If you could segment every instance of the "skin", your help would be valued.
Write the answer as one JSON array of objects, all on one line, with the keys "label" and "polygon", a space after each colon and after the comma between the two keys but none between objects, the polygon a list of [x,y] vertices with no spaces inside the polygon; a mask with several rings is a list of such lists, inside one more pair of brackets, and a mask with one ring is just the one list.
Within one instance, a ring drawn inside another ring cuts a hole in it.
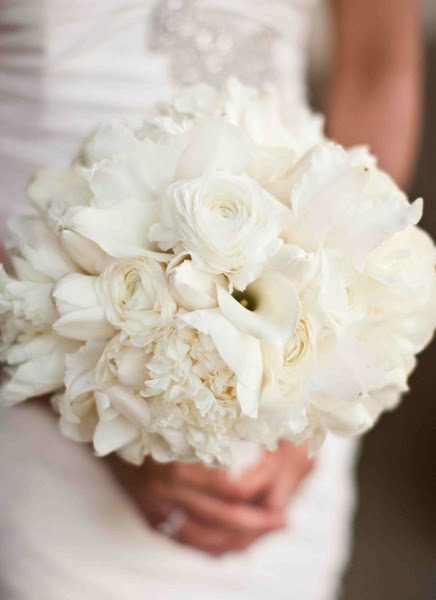
[{"label": "skin", "polygon": [[384,169],[404,188],[409,184],[417,154],[422,112],[422,73],[423,53],[420,28],[420,0],[334,0],[335,44],[326,111],[328,135],[344,145],[367,144],[378,158],[380,166]]},{"label": "skin", "polygon": [[115,458],[109,460],[114,474],[129,493],[148,522],[157,529],[176,510],[183,512],[183,521],[177,532],[171,537],[182,543],[190,545],[214,555],[245,549],[261,536],[286,526],[285,512],[289,499],[312,468],[312,462],[307,457],[307,449],[304,445],[297,447],[282,441],[276,452],[266,452],[258,464],[238,478],[232,478],[225,469],[208,467],[200,464],[187,464],[181,463],[159,464],[150,459],[139,469]]},{"label": "skin", "polygon": [[[404,188],[409,182],[416,156],[420,126],[422,87],[422,51],[420,39],[420,0],[334,0],[335,46],[326,110],[328,136],[347,146],[362,143],[369,145],[382,167]],[[261,536],[285,526],[285,508],[294,494],[313,466],[304,447],[298,448],[283,442],[276,452],[267,454],[262,462],[237,481],[231,480],[223,470],[196,465],[175,464],[162,466],[149,461],[139,470],[117,462],[113,463],[114,472],[131,495],[150,524],[157,528],[175,508],[182,508],[186,517],[175,538],[179,541],[215,555],[246,548]]]}]

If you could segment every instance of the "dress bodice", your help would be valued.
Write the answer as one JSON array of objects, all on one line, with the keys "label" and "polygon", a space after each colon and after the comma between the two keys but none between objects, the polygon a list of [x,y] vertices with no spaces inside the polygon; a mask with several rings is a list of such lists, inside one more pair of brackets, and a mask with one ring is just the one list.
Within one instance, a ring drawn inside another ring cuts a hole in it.
[{"label": "dress bodice", "polygon": [[177,87],[199,81],[218,83],[234,74],[246,83],[274,82],[288,103],[300,102],[304,97],[304,50],[312,5],[318,0],[103,0],[3,0],[0,5],[0,175],[3,183],[0,201],[0,212],[15,209],[23,200],[23,186],[32,170],[42,165],[64,164],[74,155],[80,138],[98,123],[119,114],[132,119],[140,117],[151,103],[168,98]]}]

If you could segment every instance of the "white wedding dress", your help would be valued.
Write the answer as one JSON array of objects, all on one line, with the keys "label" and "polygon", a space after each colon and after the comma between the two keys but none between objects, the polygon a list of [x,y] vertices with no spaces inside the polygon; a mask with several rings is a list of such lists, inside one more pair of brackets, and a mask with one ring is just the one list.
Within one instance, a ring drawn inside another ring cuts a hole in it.
[{"label": "white wedding dress", "polygon": [[[330,438],[317,458],[317,465],[289,506],[289,528],[264,537],[246,552],[213,559],[193,549],[181,546],[148,528],[106,470],[104,463],[94,458],[89,449],[63,439],[52,416],[32,403],[0,413],[0,599],[5,600],[193,600],[204,598],[211,600],[330,600],[337,597],[343,571],[349,552],[349,534],[354,502],[353,476],[356,442]],[[63,165],[75,155],[81,137],[98,123],[119,115],[138,120],[149,105],[172,94],[175,87],[198,80],[218,82],[231,73],[252,84],[268,79],[275,81],[289,105],[304,101],[305,45],[313,0],[5,0],[0,3],[0,222],[11,212],[25,212],[25,185],[32,171],[42,166]]]}]

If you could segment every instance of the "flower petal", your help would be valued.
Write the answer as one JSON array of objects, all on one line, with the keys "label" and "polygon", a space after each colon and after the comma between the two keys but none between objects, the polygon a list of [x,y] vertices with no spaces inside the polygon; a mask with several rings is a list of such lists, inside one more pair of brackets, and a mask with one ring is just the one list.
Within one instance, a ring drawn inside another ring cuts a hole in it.
[{"label": "flower petal", "polygon": [[245,308],[226,290],[219,285],[217,289],[218,303],[224,315],[237,329],[253,337],[278,347],[283,347],[289,340],[296,328],[300,314],[300,303],[298,295],[291,281],[280,273],[271,271],[265,273],[246,288],[247,296],[253,298],[256,305],[255,310],[249,310]]},{"label": "flower petal", "polygon": [[105,456],[115,451],[132,442],[138,435],[138,429],[127,420],[122,415],[108,421],[100,421],[95,430],[93,442],[96,453],[100,457]]},{"label": "flower petal", "polygon": [[243,413],[253,418],[257,416],[259,398],[262,375],[262,358],[260,342],[240,331],[229,322],[219,309],[197,310],[180,316],[180,318],[203,333],[210,335],[220,355],[229,368],[233,370],[237,378],[237,396]]}]

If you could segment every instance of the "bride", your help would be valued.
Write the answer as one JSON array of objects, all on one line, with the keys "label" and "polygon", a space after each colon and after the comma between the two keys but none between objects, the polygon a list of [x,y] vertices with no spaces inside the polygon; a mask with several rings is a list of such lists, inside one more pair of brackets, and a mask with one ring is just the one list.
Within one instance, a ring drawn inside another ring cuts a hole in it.
[{"label": "bride", "polygon": [[[149,460],[140,468],[95,459],[88,450],[62,438],[50,413],[37,401],[0,414],[0,595],[3,600],[134,600],[148,598],[183,600],[198,598],[327,600],[338,597],[343,569],[349,555],[349,533],[355,494],[353,476],[356,442],[330,438],[312,465],[303,449],[284,444],[234,481],[222,470],[211,470],[198,465],[158,465]],[[171,96],[176,88],[200,81],[220,83],[231,74],[250,84],[275,83],[288,107],[305,101],[306,40],[316,0],[73,0],[4,0],[0,4],[0,222],[10,213],[24,211],[25,184],[33,170],[46,165],[65,165],[76,153],[80,139],[100,122],[116,116],[139,121],[149,105]],[[369,143],[384,168],[403,185],[407,182],[414,156],[418,123],[420,61],[418,0],[336,0],[334,4],[335,42],[327,112],[328,134],[345,144]]]}]

